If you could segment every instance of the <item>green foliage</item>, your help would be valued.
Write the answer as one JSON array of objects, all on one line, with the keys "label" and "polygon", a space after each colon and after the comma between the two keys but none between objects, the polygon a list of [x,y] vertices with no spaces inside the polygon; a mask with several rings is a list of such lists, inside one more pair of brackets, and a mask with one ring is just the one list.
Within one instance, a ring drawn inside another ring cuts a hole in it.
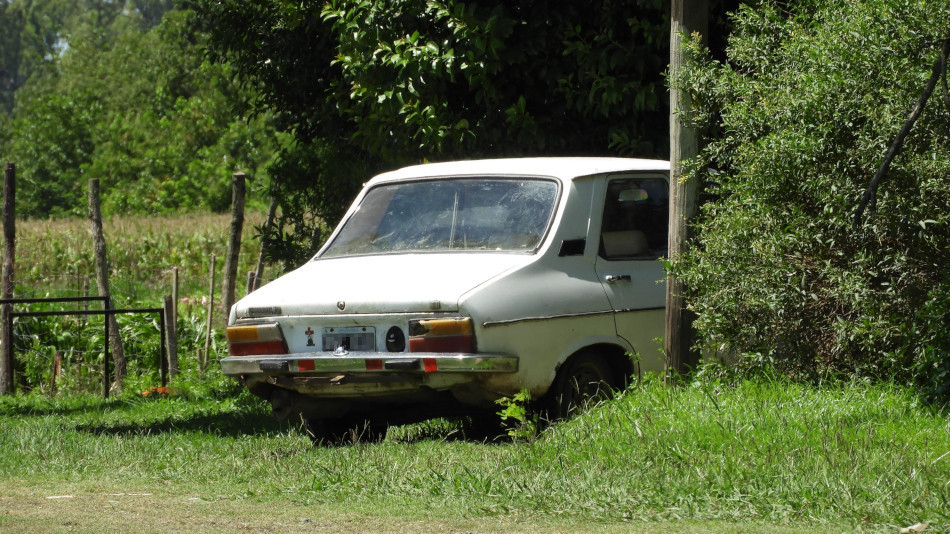
[{"label": "green foliage", "polygon": [[530,406],[531,398],[530,391],[523,388],[511,398],[505,397],[497,400],[496,403],[503,408],[497,413],[502,422],[507,428],[507,434],[514,439],[525,440],[537,437],[541,429],[538,411]]},{"label": "green foliage", "polygon": [[666,141],[652,125],[664,119],[662,70],[667,63],[668,26],[661,2],[559,2],[556,7],[543,3],[377,2],[346,0],[328,3],[323,12],[337,38],[337,59],[342,78],[334,82],[334,95],[344,116],[350,120],[362,145],[385,161],[397,163],[438,156],[550,153],[588,153],[657,154]]},{"label": "green foliage", "polygon": [[97,113],[101,108],[92,94],[75,92],[70,94],[47,93],[26,102],[18,109],[19,117],[13,121],[9,151],[5,153],[8,160],[17,162],[17,213],[22,216],[54,216],[87,211],[85,203],[76,201],[83,198],[84,182],[81,167],[88,164],[95,149],[92,133]]},{"label": "green foliage", "polygon": [[275,263],[282,262],[285,270],[290,270],[300,265],[315,253],[358,192],[363,181],[380,169],[365,159],[365,153],[350,145],[336,146],[317,140],[293,143],[278,154],[268,171],[281,179],[272,181],[270,194],[279,201],[280,210],[271,228],[266,232],[259,228],[268,259]]},{"label": "green foliage", "polygon": [[343,214],[358,186],[375,171],[426,160],[540,154],[653,156],[665,153],[667,119],[663,73],[668,57],[668,22],[664,3],[656,0],[629,2],[460,2],[453,0],[439,2],[343,0],[321,3],[256,2],[192,0],[200,28],[209,34],[209,52],[220,61],[228,63],[242,82],[255,89],[255,110],[273,114],[277,129],[292,135],[296,143],[283,145],[269,172],[275,179],[271,190],[285,214],[265,237],[270,253],[290,266],[303,261],[320,242],[322,224],[334,224]]},{"label": "green foliage", "polygon": [[695,247],[674,267],[694,291],[690,303],[700,316],[696,324],[707,348],[727,347],[739,353],[741,366],[775,365],[784,372],[810,377],[829,372],[888,378],[922,385],[932,391],[944,386],[950,354],[946,325],[950,323],[950,302],[945,298],[950,278],[950,109],[935,94],[908,138],[878,192],[875,209],[856,227],[851,224],[862,195],[923,89],[944,39],[950,38],[950,2],[828,1],[792,4],[765,2],[743,7],[733,16],[736,26],[724,62],[715,61],[695,42],[690,46],[692,65],[676,83],[688,91],[696,107],[690,113],[696,127],[709,128],[713,134],[690,177],[716,186],[716,200],[704,206]]},{"label": "green foliage", "polygon": [[[83,191],[88,177],[100,178],[104,213],[173,213],[183,211],[225,211],[230,204],[230,175],[237,170],[245,171],[251,180],[250,206],[267,205],[262,195],[252,194],[267,187],[266,167],[281,140],[275,137],[269,114],[262,114],[246,119],[244,101],[251,97],[234,83],[227,65],[212,65],[205,60],[204,37],[192,31],[191,12],[160,9],[164,2],[143,2],[139,7],[146,11],[123,11],[91,18],[81,16],[56,32],[60,48],[18,88],[7,140],[0,138],[0,150],[5,160],[16,161],[21,184],[18,188],[18,215],[36,217],[86,214]],[[161,22],[153,27],[143,21],[155,19],[162,12]]]}]

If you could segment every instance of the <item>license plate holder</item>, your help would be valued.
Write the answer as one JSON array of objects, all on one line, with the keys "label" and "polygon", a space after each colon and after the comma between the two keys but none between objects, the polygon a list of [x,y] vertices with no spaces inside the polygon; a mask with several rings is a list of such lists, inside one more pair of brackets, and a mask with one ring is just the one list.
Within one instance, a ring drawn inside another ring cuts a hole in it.
[{"label": "license plate holder", "polygon": [[376,350],[376,339],[374,327],[324,327],[322,333],[322,351],[331,352],[336,351],[341,345],[346,352],[367,352]]}]

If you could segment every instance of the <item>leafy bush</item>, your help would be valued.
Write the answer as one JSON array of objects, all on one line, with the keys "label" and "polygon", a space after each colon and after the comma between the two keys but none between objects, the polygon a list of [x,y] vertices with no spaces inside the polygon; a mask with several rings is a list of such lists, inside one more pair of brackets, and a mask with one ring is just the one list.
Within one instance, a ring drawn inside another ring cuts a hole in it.
[{"label": "leafy bush", "polygon": [[692,289],[691,305],[699,314],[697,325],[706,348],[728,347],[739,354],[742,366],[774,365],[785,372],[806,377],[828,372],[892,378],[925,386],[935,393],[945,384],[950,360],[950,298],[950,142],[950,100],[936,94],[928,103],[881,184],[870,210],[853,223],[862,196],[921,93],[950,35],[950,1],[893,3],[880,0],[832,0],[786,4],[771,1],[743,7],[734,15],[736,31],[730,39],[725,62],[716,61],[695,41],[690,44],[691,64],[675,83],[689,91],[694,104],[689,114],[694,126],[713,133],[694,166],[693,179],[717,184],[717,200],[704,205],[694,248],[674,268]]}]

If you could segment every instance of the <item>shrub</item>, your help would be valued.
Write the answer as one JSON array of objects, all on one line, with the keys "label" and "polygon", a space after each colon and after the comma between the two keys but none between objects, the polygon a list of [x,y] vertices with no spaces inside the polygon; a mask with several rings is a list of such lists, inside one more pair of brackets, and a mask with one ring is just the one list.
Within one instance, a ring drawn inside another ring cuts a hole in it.
[{"label": "shrub", "polygon": [[717,184],[717,199],[704,205],[693,249],[673,266],[691,288],[690,305],[700,314],[696,324],[705,347],[728,346],[740,355],[740,364],[750,366],[774,365],[785,373],[808,377],[827,372],[885,378],[919,384],[937,394],[950,370],[950,298],[950,118],[950,96],[938,90],[928,102],[883,180],[870,209],[857,222],[853,220],[866,189],[923,90],[950,34],[950,1],[894,3],[881,0],[822,0],[798,3],[765,2],[741,8],[734,16],[736,29],[729,42],[726,61],[715,61],[696,41],[690,43],[690,65],[675,83],[689,91],[695,104],[689,113],[693,126],[711,132],[709,142],[692,166],[694,179]]}]

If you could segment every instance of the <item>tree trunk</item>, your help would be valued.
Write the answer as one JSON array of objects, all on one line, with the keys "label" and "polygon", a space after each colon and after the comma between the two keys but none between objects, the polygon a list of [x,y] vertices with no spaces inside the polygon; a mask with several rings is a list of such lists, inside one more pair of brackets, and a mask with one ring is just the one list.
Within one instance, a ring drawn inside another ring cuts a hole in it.
[{"label": "tree trunk", "polygon": [[230,226],[230,235],[224,273],[223,302],[224,311],[226,318],[235,300],[237,271],[244,217],[245,191],[245,173],[233,173],[232,180],[232,214]]}]

